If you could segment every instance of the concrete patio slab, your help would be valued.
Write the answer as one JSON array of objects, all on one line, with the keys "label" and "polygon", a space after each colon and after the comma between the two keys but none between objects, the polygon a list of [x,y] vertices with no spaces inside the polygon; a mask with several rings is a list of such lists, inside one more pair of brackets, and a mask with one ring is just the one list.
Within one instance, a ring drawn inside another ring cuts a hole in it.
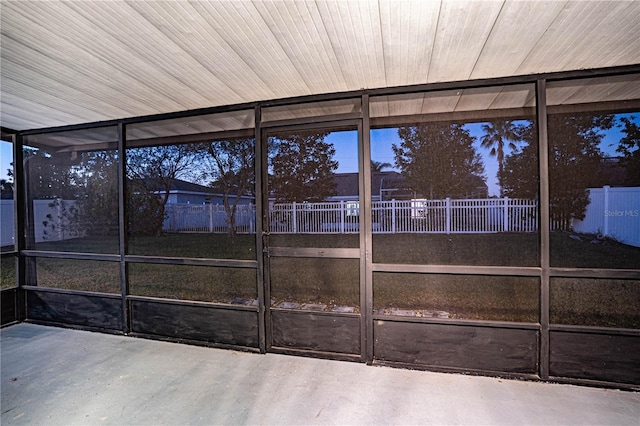
[{"label": "concrete patio slab", "polygon": [[83,425],[300,424],[466,424],[515,425],[520,424],[553,425],[640,425],[640,393],[584,387],[367,366],[362,364],[270,354],[261,355],[27,324],[22,323],[1,330],[1,425]]}]

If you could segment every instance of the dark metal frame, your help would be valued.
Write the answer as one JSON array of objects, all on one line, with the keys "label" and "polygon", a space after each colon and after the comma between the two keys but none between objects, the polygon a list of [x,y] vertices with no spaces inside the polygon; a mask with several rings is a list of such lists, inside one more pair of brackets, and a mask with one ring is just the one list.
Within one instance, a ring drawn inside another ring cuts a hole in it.
[{"label": "dark metal frame", "polygon": [[[640,269],[558,268],[550,266],[549,251],[550,237],[548,139],[546,93],[547,82],[563,81],[640,73],[640,64],[619,67],[529,75],[362,90],[253,102],[241,104],[59,127],[17,131],[1,130],[13,133],[15,174],[16,252],[16,272],[18,289],[19,320],[24,320],[28,301],[22,294],[36,291],[61,294],[121,298],[123,334],[131,333],[131,303],[143,301],[158,302],[182,306],[204,306],[217,309],[257,312],[259,341],[258,350],[263,353],[271,349],[271,322],[268,313],[270,308],[269,255],[304,257],[315,256],[358,258],[360,262],[361,346],[360,361],[445,371],[460,371],[493,375],[497,372],[378,361],[374,359],[374,321],[508,328],[539,331],[538,370],[536,375],[508,373],[508,376],[637,389],[638,385],[570,377],[557,377],[550,374],[551,332],[567,332],[601,334],[612,336],[640,337],[640,330],[550,324],[549,284],[552,277],[566,277],[640,279]],[[410,265],[373,263],[372,259],[370,141],[370,128],[376,121],[369,118],[369,101],[371,96],[395,95],[523,84],[535,84],[538,135],[540,192],[539,217],[540,266],[530,267],[450,265]],[[125,168],[126,126],[131,124],[236,111],[253,109],[255,116],[254,134],[256,155],[256,207],[263,219],[256,222],[256,260],[191,259],[127,255]],[[25,180],[22,151],[24,136],[94,128],[105,126],[118,126],[119,254],[104,254],[53,252],[27,250],[26,237],[27,218]],[[358,125],[359,133],[358,141],[360,174],[359,188],[361,196],[359,249],[332,249],[270,248],[268,226],[268,194],[265,176],[267,168],[267,142],[264,132],[300,126],[307,129],[322,125],[332,126],[342,124]],[[387,317],[373,314],[373,272],[441,273],[447,274],[521,276],[540,277],[540,310],[539,323],[509,323],[493,321],[444,320]],[[258,309],[191,301],[176,301],[130,295],[127,281],[128,263],[148,263],[235,267],[257,269]],[[108,261],[120,263],[120,295],[84,292],[28,286],[25,278],[28,266],[39,257]],[[362,112],[326,117],[311,117],[291,120],[262,122],[262,108],[317,102],[350,99],[361,98]],[[351,356],[314,351],[292,350],[287,352],[316,356],[354,360]],[[234,347],[234,345],[205,342],[207,346]],[[153,336],[158,339],[185,341],[184,339]],[[612,107],[637,105],[632,103]],[[203,343],[186,339],[190,343]]]},{"label": "dark metal frame", "polygon": [[[360,233],[359,247],[349,248],[291,247],[273,247],[269,244],[268,183],[264,178],[261,188],[263,206],[263,224],[265,237],[263,264],[265,293],[269,295],[264,301],[264,308],[266,317],[265,326],[265,333],[266,345],[268,349],[279,353],[331,358],[345,360],[359,360],[369,362],[363,352],[366,342],[366,332],[367,328],[365,316],[367,311],[363,277],[366,266],[362,254],[363,242],[365,238],[365,232]],[[318,312],[292,311],[271,307],[270,292],[271,286],[269,257],[356,259],[360,260],[360,304],[361,314],[341,314]],[[299,348],[288,348],[274,345],[272,312],[288,315],[303,315],[315,317],[359,318],[360,328],[360,354],[356,355],[318,350]],[[267,152],[268,134],[277,132],[302,130],[348,128],[357,130],[358,134],[357,138],[359,175],[359,191],[361,195],[361,201],[365,190],[365,171],[370,174],[368,167],[362,167],[368,162],[363,162],[363,134],[362,113],[349,113],[345,114],[268,122],[262,122],[261,139],[263,143],[262,162],[265,171],[268,164]],[[364,223],[365,209],[360,208],[360,223]]]},{"label": "dark metal frame", "polygon": [[548,167],[548,135],[546,107],[546,82],[542,80],[536,80],[536,120],[538,129],[538,139],[539,183],[540,202],[539,207],[539,225],[541,278],[540,289],[540,314],[539,318],[541,330],[540,335],[540,369],[539,373],[541,378],[548,379],[549,375],[549,317],[550,307],[549,288],[550,220],[549,188]]}]

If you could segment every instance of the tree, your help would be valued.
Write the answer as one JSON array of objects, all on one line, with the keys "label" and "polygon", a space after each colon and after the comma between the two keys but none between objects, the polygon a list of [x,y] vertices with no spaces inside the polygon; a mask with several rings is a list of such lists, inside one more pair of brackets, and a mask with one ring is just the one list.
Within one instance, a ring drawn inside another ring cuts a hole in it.
[{"label": "tree", "polygon": [[118,234],[119,219],[118,212],[118,181],[117,172],[118,163],[116,151],[96,151],[85,153],[83,168],[78,170],[77,183],[82,187],[82,193],[78,200],[78,209],[85,232],[89,235],[113,236]]},{"label": "tree", "polygon": [[475,191],[479,179],[483,180],[484,168],[479,155],[473,146],[475,139],[462,124],[452,123],[423,123],[413,126],[406,126],[398,128],[398,135],[402,141],[399,145],[393,144],[396,166],[401,169],[407,183],[411,188],[422,196],[431,199],[437,199],[462,196]]},{"label": "tree", "polygon": [[301,202],[305,201],[314,202],[321,201],[336,194],[336,185],[332,176],[338,166],[338,162],[332,159],[336,151],[332,144],[324,141],[327,132],[302,131],[291,134],[283,134],[268,138],[271,146],[270,159],[270,189],[278,202]]},{"label": "tree", "polygon": [[[481,146],[488,149],[490,148],[489,156],[496,156],[498,164],[498,177],[502,174],[504,163],[504,152],[505,142],[510,150],[515,150],[516,146],[515,142],[519,141],[518,130],[511,120],[497,119],[491,123],[482,125],[482,129],[485,133],[481,140]],[[502,197],[502,186],[500,196]]]},{"label": "tree", "polygon": [[28,177],[27,181],[29,198],[32,200],[39,199],[75,199],[80,188],[74,181],[74,168],[81,164],[83,160],[82,155],[68,152],[64,153],[58,153],[41,148],[25,147],[24,154],[24,166],[25,172]]},{"label": "tree", "polygon": [[528,124],[518,126],[517,131],[519,140],[523,142],[513,150],[511,154],[505,156],[503,167],[498,173],[498,180],[501,187],[502,196],[506,196],[515,198],[534,199],[538,199],[539,183],[539,178],[538,145],[536,141],[536,128],[534,122],[529,121]]},{"label": "tree", "polygon": [[86,235],[117,235],[118,223],[117,153],[113,151],[90,151],[52,152],[40,149],[36,150],[28,149],[26,166],[29,176],[29,196],[31,200],[40,199],[50,199],[49,207],[50,211],[43,222],[45,237],[60,233],[67,236],[80,237]]},{"label": "tree", "polygon": [[255,160],[255,142],[253,138],[238,139],[220,140],[202,144],[201,149],[205,156],[204,164],[206,164],[205,177],[211,179],[209,186],[222,194],[224,207],[227,217],[228,232],[231,237],[236,235],[236,217],[237,205],[243,196],[254,196],[255,180],[254,164]]},{"label": "tree", "polygon": [[551,219],[564,229],[571,229],[571,219],[583,219],[589,200],[588,188],[597,184],[598,174],[602,156],[599,146],[604,135],[601,131],[611,128],[614,122],[614,115],[570,114],[549,115],[548,121],[549,135],[549,170],[550,192],[550,207]]},{"label": "tree", "polygon": [[185,178],[193,172],[193,165],[197,149],[197,144],[181,144],[177,145],[152,146],[128,149],[126,161],[128,185],[128,219],[130,232],[149,235],[155,235],[161,232],[165,214],[165,207],[169,197],[171,188],[177,179]]},{"label": "tree", "polygon": [[374,173],[380,173],[385,168],[389,168],[393,165],[387,162],[380,162],[372,160],[371,161],[371,172]]},{"label": "tree", "polygon": [[635,121],[635,117],[632,116],[631,118],[621,117],[620,120],[623,125],[622,131],[626,134],[620,141],[616,151],[623,155],[621,163],[625,168],[626,173],[625,180],[625,184],[631,186],[640,186],[640,127]]},{"label": "tree", "polygon": [[[602,156],[599,145],[605,135],[601,132],[612,127],[614,120],[613,115],[573,114],[555,114],[548,117],[549,141],[550,213],[552,222],[560,229],[570,230],[572,219],[583,219],[589,200],[587,188],[598,185],[598,173]],[[534,132],[532,123],[522,132],[523,140],[531,142],[505,158],[505,164],[500,179],[505,195],[522,198],[537,198],[538,190],[538,154],[537,144],[532,143]]]},{"label": "tree", "polygon": [[0,179],[0,188],[1,194],[5,195],[13,194],[13,185],[12,181],[5,179]]}]

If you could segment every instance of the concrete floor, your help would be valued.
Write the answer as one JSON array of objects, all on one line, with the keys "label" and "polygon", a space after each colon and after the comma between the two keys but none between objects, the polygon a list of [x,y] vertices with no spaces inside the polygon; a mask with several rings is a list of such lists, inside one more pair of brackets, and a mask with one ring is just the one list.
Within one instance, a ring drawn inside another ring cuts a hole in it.
[{"label": "concrete floor", "polygon": [[633,425],[640,426],[640,393],[572,386],[366,366],[362,364],[269,354],[260,355],[26,324],[19,324],[1,330],[1,425],[101,425],[274,424],[445,424]]}]

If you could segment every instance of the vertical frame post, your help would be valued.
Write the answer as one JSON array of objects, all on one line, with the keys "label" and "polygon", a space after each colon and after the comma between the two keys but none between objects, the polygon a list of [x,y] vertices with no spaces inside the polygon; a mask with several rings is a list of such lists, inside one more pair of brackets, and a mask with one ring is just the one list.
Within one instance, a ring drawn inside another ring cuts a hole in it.
[{"label": "vertical frame post", "polygon": [[548,128],[546,102],[546,80],[536,80],[536,116],[538,132],[540,195],[539,211],[540,223],[540,262],[541,266],[540,289],[540,322],[541,326],[539,348],[539,374],[542,379],[549,379],[549,371],[550,339],[549,335],[550,299],[549,293],[550,289],[550,220],[549,165]]},{"label": "vertical frame post", "polygon": [[362,123],[359,127],[359,167],[361,171],[359,184],[360,200],[360,279],[361,305],[361,359],[368,364],[373,363],[374,349],[373,322],[373,282],[372,259],[372,206],[370,133],[369,97],[366,93],[362,98]]},{"label": "vertical frame post", "polygon": [[265,270],[266,259],[265,240],[268,236],[264,230],[268,228],[268,212],[265,208],[266,205],[268,209],[268,195],[266,191],[266,159],[266,141],[263,141],[261,126],[261,107],[257,105],[254,111],[255,116],[254,139],[254,159],[256,202],[256,217],[255,222],[256,244],[257,278],[258,308],[259,306],[258,320],[259,348],[261,353],[266,353],[269,333],[268,320],[266,313],[270,299],[267,276]]},{"label": "vertical frame post", "polygon": [[[610,186],[606,184],[603,188],[604,206],[604,211],[607,212],[610,210],[609,207],[609,192]],[[603,236],[608,238],[609,234],[609,214],[605,214],[604,217]],[[591,193],[590,191],[590,195],[591,197]]]},{"label": "vertical frame post", "polygon": [[30,168],[30,158],[24,158],[24,139],[20,134],[17,138],[14,154],[19,156],[14,164],[15,176],[16,180],[15,185],[15,205],[18,210],[14,212],[17,216],[19,233],[16,237],[20,238],[18,245],[19,255],[22,259],[19,272],[21,276],[21,285],[37,286],[37,275],[36,258],[32,257],[22,257],[22,250],[35,249],[35,222],[32,193],[28,179]]},{"label": "vertical frame post", "polygon": [[21,255],[22,250],[26,250],[26,180],[24,166],[23,137],[19,134],[14,134],[12,138],[13,145],[14,183],[13,197],[14,205],[14,250],[16,251],[15,264],[16,272],[15,283],[18,288],[16,295],[16,321],[23,321],[26,317],[26,299],[22,287],[26,282],[25,277],[27,270],[27,261],[32,267],[35,273],[35,259],[31,258],[26,258]]},{"label": "vertical frame post", "polygon": [[130,317],[128,301],[129,288],[128,287],[128,266],[126,260],[126,255],[128,251],[128,243],[126,201],[127,203],[126,190],[126,154],[125,150],[126,142],[126,126],[123,122],[119,122],[117,126],[118,138],[118,189],[119,233],[119,250],[120,258],[119,262],[120,270],[120,284],[122,303],[122,332],[127,335],[130,331]]}]

